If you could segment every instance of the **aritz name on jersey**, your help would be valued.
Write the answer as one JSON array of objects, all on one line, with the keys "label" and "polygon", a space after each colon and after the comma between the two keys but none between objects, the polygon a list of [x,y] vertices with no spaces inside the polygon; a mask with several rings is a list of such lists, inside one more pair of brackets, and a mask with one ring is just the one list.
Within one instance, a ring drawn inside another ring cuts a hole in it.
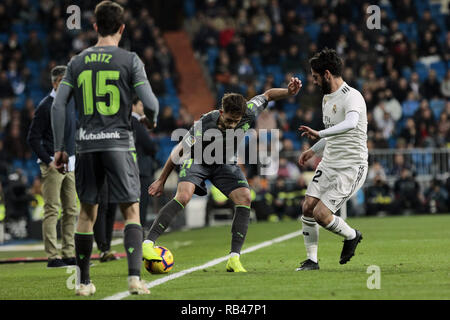
[{"label": "aritz name on jersey", "polygon": [[104,133],[106,132],[95,133],[97,134],[92,133],[86,134],[86,130],[82,128],[80,128],[79,135],[79,140],[87,141],[92,140],[97,140],[116,139],[120,139],[120,133],[117,131]]},{"label": "aritz name on jersey", "polygon": [[110,59],[112,58],[112,54],[100,53],[92,53],[90,54],[85,56],[85,64],[92,62],[99,62],[106,63],[110,63]]}]

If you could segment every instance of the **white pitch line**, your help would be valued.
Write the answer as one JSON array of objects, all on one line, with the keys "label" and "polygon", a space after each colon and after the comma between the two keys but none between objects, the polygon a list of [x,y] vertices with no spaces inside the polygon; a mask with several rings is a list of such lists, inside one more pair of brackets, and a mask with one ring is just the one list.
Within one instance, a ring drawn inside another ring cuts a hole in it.
[{"label": "white pitch line", "polygon": [[[195,267],[190,268],[176,273],[171,274],[167,276],[151,282],[147,283],[147,288],[151,288],[172,280],[176,279],[183,276],[193,272],[211,267],[225,261],[229,258],[229,255],[209,261],[202,265]],[[274,239],[263,242],[254,246],[248,248],[242,251],[241,254],[246,254],[274,244],[288,240],[302,234],[302,230],[300,230]],[[125,291],[105,298],[102,300],[120,300],[126,298],[131,294],[127,291]]]}]

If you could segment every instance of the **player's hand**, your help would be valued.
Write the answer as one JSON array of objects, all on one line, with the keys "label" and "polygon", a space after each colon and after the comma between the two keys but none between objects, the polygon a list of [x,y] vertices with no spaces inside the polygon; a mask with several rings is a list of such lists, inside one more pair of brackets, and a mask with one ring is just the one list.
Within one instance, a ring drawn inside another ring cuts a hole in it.
[{"label": "player's hand", "polygon": [[314,140],[320,138],[319,133],[318,131],[314,130],[307,126],[300,126],[299,129],[300,131],[304,131],[303,132],[301,135],[302,137],[306,135],[309,138]]},{"label": "player's hand", "polygon": [[156,122],[153,122],[149,120],[146,116],[144,116],[140,118],[139,121],[143,124],[150,130],[156,128]]},{"label": "player's hand", "polygon": [[164,190],[164,183],[163,181],[158,179],[151,184],[148,189],[148,194],[153,197],[157,197],[161,196]]},{"label": "player's hand", "polygon": [[314,156],[314,152],[310,149],[302,153],[301,154],[298,161],[299,164],[302,168],[306,163],[306,162]]},{"label": "player's hand", "polygon": [[301,80],[296,77],[292,77],[288,85],[288,93],[293,96],[297,95],[300,90],[302,86],[302,84]]},{"label": "player's hand", "polygon": [[59,172],[62,174],[64,174],[67,172],[68,168],[68,166],[69,158],[67,153],[62,151],[56,151],[54,155],[54,161],[52,161],[49,165],[53,168],[54,168]]}]

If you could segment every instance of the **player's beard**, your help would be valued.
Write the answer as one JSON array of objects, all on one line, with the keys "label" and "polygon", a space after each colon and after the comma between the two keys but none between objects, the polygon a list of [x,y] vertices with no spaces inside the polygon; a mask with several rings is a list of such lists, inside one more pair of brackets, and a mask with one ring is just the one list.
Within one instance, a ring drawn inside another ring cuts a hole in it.
[{"label": "player's beard", "polygon": [[331,82],[327,82],[324,77],[323,79],[322,77],[322,83],[321,88],[324,95],[332,93],[331,92]]}]

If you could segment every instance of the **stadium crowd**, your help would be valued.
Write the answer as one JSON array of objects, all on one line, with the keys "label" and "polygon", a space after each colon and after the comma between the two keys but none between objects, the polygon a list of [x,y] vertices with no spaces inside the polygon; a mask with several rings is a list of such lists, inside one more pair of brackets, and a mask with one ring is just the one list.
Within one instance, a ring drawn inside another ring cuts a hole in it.
[{"label": "stadium crowd", "polygon": [[[277,199],[281,196],[298,189],[296,180],[302,178],[302,171],[314,169],[314,162],[307,168],[298,168],[292,150],[307,150],[312,142],[302,138],[297,129],[302,124],[318,129],[323,128],[321,109],[321,92],[314,86],[307,61],[315,52],[326,47],[335,49],[344,59],[343,79],[350,85],[361,91],[366,101],[368,114],[368,150],[381,149],[449,148],[450,139],[450,26],[449,9],[439,2],[419,1],[371,1],[381,8],[381,28],[370,29],[367,25],[369,3],[365,1],[312,1],[308,0],[234,1],[207,0],[194,2],[196,10],[191,10],[194,47],[205,62],[216,89],[219,102],[224,92],[239,92],[249,98],[270,87],[283,86],[292,75],[299,76],[304,84],[303,91],[296,98],[276,103],[258,119],[257,128],[279,128],[283,131],[279,176],[293,183],[285,183],[278,178],[267,191]],[[421,190],[414,176],[421,173],[414,163],[400,153],[396,158],[403,158],[402,168],[385,168],[370,158],[371,171],[378,166],[383,173],[375,178],[372,172],[367,181],[371,188],[366,188],[365,211],[378,212],[380,208],[373,209],[372,204],[378,204],[381,195],[375,191],[380,178],[387,189],[384,194],[390,205],[382,210],[391,213],[401,213],[405,208],[418,212],[448,211],[448,181],[433,180],[429,188]],[[397,177],[395,185],[391,186],[386,182],[386,175]],[[288,214],[289,209],[282,209],[283,214]],[[275,203],[273,213],[280,207]],[[252,176],[252,170],[247,170],[248,176]],[[409,180],[414,181],[410,187]]]},{"label": "stadium crowd", "polygon": [[[321,108],[321,94],[313,84],[308,65],[308,57],[324,47],[335,48],[345,61],[343,77],[346,82],[363,93],[368,108],[368,150],[378,149],[449,148],[450,137],[450,10],[439,1],[431,2],[422,0],[370,1],[381,7],[381,24],[379,29],[369,29],[366,24],[368,3],[364,1],[332,0],[185,0],[184,5],[185,16],[191,33],[193,46],[206,65],[219,101],[225,92],[239,92],[249,98],[271,87],[284,86],[292,75],[299,76],[303,83],[302,92],[295,98],[275,103],[259,117],[256,128],[281,128],[281,141],[279,179],[266,181],[247,168],[250,183],[254,191],[254,199],[270,207],[270,212],[281,217],[284,213],[294,217],[300,214],[297,209],[301,199],[305,185],[303,172],[314,169],[316,162],[309,163],[308,168],[298,168],[294,153],[306,149],[314,142],[301,138],[297,128],[302,124],[317,129],[322,129]],[[92,28],[94,2],[85,0],[76,2],[82,9],[81,29],[67,29],[65,9],[72,1],[30,0],[5,0],[0,3],[0,178],[4,194],[13,192],[12,186],[27,186],[24,197],[1,197],[5,200],[36,205],[39,188],[39,168],[25,138],[36,106],[51,89],[49,71],[58,64],[67,64],[71,56],[94,44],[96,36]],[[156,144],[164,144],[169,133],[176,127],[189,128],[194,119],[176,97],[178,77],[173,58],[145,0],[121,1],[126,7],[126,27],[121,46],[136,52],[145,63],[148,77],[162,108],[158,129],[152,134]],[[449,208],[448,181],[434,181],[427,190],[419,190],[404,181],[414,178],[415,167],[403,158],[403,164],[395,173],[372,160],[365,202],[367,210],[377,212],[379,208],[373,209],[371,199],[391,198],[392,206],[385,210],[394,214],[405,205],[423,212],[445,211]],[[418,199],[421,205],[401,203],[403,186],[413,193],[406,197]],[[166,156],[161,154],[155,158],[155,169],[162,166]],[[386,175],[398,177],[394,187],[386,184]]]}]

